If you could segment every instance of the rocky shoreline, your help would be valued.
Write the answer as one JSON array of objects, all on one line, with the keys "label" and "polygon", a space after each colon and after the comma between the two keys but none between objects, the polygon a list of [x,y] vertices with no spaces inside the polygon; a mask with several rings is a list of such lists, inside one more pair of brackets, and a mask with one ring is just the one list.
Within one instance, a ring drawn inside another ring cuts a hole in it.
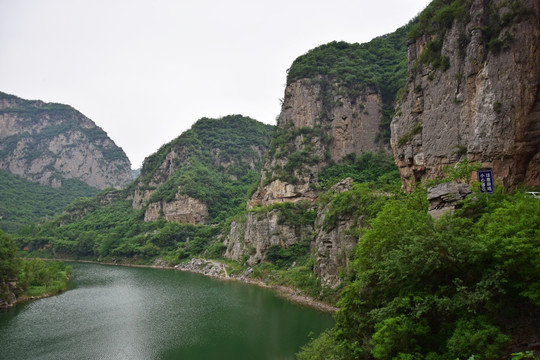
[{"label": "rocky shoreline", "polygon": [[268,284],[261,280],[253,279],[248,276],[253,270],[249,268],[241,274],[237,275],[232,275],[228,274],[226,264],[215,260],[210,260],[195,258],[186,263],[179,264],[172,266],[169,263],[158,258],[153,264],[147,265],[132,264],[115,261],[116,262],[110,262],[83,260],[61,259],[49,259],[54,260],[71,262],[90,263],[123,266],[152,268],[173,269],[175,270],[196,273],[225,281],[237,281],[245,283],[275,290],[281,296],[292,302],[314,308],[320,311],[326,312],[334,314],[339,310],[338,308],[305,295],[296,289],[280,285],[274,285]]},{"label": "rocky shoreline", "polygon": [[[238,281],[249,284],[267,288],[275,290],[278,294],[293,302],[311,307],[321,311],[332,313],[337,312],[338,308],[304,295],[296,289],[280,285],[270,285],[261,280],[257,280],[249,277],[253,269],[249,268],[241,274],[237,275],[228,275],[226,268],[226,264],[213,260],[209,260],[193,258],[190,262],[173,266],[175,270],[185,271],[197,273],[222,280]],[[155,267],[168,267],[156,264]]]}]

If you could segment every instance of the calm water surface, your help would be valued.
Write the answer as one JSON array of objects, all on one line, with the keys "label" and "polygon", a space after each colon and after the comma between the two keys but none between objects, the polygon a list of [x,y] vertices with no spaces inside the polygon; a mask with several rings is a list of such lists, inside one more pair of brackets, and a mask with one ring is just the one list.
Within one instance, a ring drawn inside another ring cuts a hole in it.
[{"label": "calm water surface", "polygon": [[12,360],[23,359],[129,359],[133,360],[176,359],[291,359],[308,340],[310,331],[315,335],[334,325],[331,316],[306,307],[287,302],[270,290],[234,282],[224,282],[199,275],[170,270],[120,267],[104,265],[73,263],[74,276],[68,291],[60,295],[19,305],[14,309],[0,312],[0,359]]}]

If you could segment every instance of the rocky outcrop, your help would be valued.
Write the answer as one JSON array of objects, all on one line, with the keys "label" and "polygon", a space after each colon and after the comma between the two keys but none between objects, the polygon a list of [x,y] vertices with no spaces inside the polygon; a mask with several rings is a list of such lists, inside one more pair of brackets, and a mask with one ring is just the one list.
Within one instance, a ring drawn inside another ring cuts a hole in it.
[{"label": "rocky outcrop", "polygon": [[263,169],[261,183],[252,198],[252,205],[269,205],[275,202],[290,201],[315,200],[318,195],[317,189],[319,172],[332,161],[338,162],[351,153],[358,155],[368,151],[375,152],[381,150],[381,145],[376,142],[382,115],[382,98],[379,92],[367,88],[361,93],[349,98],[340,84],[323,77],[313,79],[304,79],[293,82],[287,86],[281,113],[278,119],[278,128]]},{"label": "rocky outcrop", "polygon": [[[252,186],[255,176],[260,170],[273,130],[272,126],[262,124],[253,119],[239,115],[230,115],[219,119],[202,118],[194,124],[192,128],[162,147],[155,153],[145,159],[140,173],[128,197],[134,209],[143,209],[145,221],[155,221],[161,218],[170,221],[194,224],[204,224],[213,220],[211,216],[222,216],[227,211],[222,204],[217,204],[216,197],[220,202],[237,201],[231,191],[236,191],[242,195]],[[239,205],[235,203],[230,206],[231,210]],[[215,204],[213,209],[209,203]]]},{"label": "rocky outcrop", "polygon": [[53,187],[60,187],[63,179],[79,179],[91,186],[101,189],[109,187],[123,188],[131,181],[130,163],[124,152],[91,120],[69,106],[65,105],[24,100],[11,95],[0,93],[0,167],[28,180]]},{"label": "rocky outcrop", "polygon": [[17,301],[17,297],[16,293],[21,293],[20,289],[17,287],[17,283],[16,279],[10,279],[7,281],[0,281],[0,309],[4,309],[12,307]]},{"label": "rocky outcrop", "polygon": [[461,184],[453,182],[447,182],[428,188],[427,193],[427,199],[429,203],[428,211],[432,217],[437,218],[450,211],[455,210],[457,203],[472,193],[471,187],[467,184]]},{"label": "rocky outcrop", "polygon": [[313,226],[309,224],[304,224],[293,226],[286,224],[284,220],[280,218],[282,212],[278,209],[272,209],[268,211],[249,211],[245,217],[240,220],[231,222],[229,233],[224,242],[227,247],[224,256],[235,260],[240,260],[246,255],[248,256],[247,263],[250,265],[255,265],[265,259],[266,250],[272,246],[288,247],[305,238],[312,238],[313,230]]},{"label": "rocky outcrop", "polygon": [[[493,170],[495,180],[510,188],[523,183],[531,185],[540,184],[540,64],[540,5],[536,0],[507,2],[500,0],[491,1],[473,0],[467,11],[467,15],[454,19],[442,38],[441,53],[428,55],[437,35],[423,35],[409,42],[409,77],[406,93],[391,124],[392,135],[391,144],[406,188],[419,181],[439,177],[445,165],[453,165],[465,158]],[[441,63],[447,64],[437,68],[425,58],[429,56],[440,56]]]},{"label": "rocky outcrop", "polygon": [[[357,223],[350,214],[339,214],[333,227],[329,229],[323,226],[324,222],[329,210],[329,205],[327,205],[318,211],[317,218],[315,224],[316,230],[316,234],[313,245],[315,256],[315,262],[313,270],[327,286],[335,287],[341,283],[340,273],[346,268],[349,263],[354,248],[358,242],[358,237],[352,234],[350,230]],[[334,185],[330,191],[334,193],[338,193],[350,190],[353,182],[351,178],[347,178]]]},{"label": "rocky outcrop", "polygon": [[174,201],[168,202],[162,201],[149,203],[146,208],[144,218],[145,221],[156,221],[161,217],[168,221],[175,221],[183,223],[196,224],[203,224],[207,222],[208,216],[208,210],[206,205],[200,201],[184,194],[180,194],[176,193]]}]

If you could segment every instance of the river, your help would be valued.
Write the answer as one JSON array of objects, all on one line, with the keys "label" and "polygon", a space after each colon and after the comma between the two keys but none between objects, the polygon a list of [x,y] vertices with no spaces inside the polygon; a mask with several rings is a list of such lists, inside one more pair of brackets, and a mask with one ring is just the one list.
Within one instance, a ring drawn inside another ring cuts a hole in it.
[{"label": "river", "polygon": [[206,359],[291,359],[308,340],[310,332],[315,336],[333,325],[332,316],[307,307],[291,303],[275,294],[272,290],[235,282],[221,281],[196,274],[164,269],[124,267],[81,263],[72,263],[74,274],[67,291],[59,295],[18,305],[14,308],[0,312],[0,359],[12,360],[45,359],[128,359],[133,360]]}]

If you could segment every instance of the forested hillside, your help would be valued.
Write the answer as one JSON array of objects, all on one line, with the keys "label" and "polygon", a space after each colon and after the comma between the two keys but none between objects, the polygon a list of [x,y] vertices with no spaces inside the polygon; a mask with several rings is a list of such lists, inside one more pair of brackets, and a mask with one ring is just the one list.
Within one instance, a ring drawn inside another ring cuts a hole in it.
[{"label": "forested hillside", "polygon": [[13,233],[23,225],[39,222],[46,217],[51,217],[62,211],[65,207],[78,198],[83,197],[93,196],[97,194],[99,190],[89,186],[85,183],[75,179],[65,180],[62,188],[54,188],[47,186],[37,184],[21,178],[4,170],[0,170],[0,229],[8,233]]},{"label": "forested hillside", "polygon": [[[218,119],[204,118],[195,123],[193,127],[146,159],[137,181],[124,190],[105,189],[95,197],[79,199],[67,207],[63,213],[41,224],[25,226],[18,233],[17,240],[20,247],[30,254],[93,259],[107,259],[114,261],[148,263],[159,257],[173,265],[186,258],[199,255],[205,251],[208,255],[219,256],[224,249],[216,240],[224,221],[245,208],[245,203],[258,182],[263,156],[274,128],[238,114]],[[203,222],[191,223],[192,217],[181,218],[178,214],[186,209],[178,204],[194,204],[207,211]],[[167,219],[170,203],[175,209],[176,220]],[[162,206],[156,213],[151,212],[153,203]],[[145,196],[137,197],[141,192]]]}]

